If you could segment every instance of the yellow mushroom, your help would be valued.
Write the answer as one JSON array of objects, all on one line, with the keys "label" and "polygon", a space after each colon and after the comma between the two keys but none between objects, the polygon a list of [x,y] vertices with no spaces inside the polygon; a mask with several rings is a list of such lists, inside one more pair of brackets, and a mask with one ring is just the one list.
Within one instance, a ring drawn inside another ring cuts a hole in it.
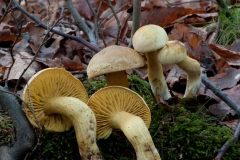
[{"label": "yellow mushroom", "polygon": [[[87,93],[84,87],[81,82],[64,69],[58,68],[48,68],[50,69],[45,69],[39,72],[32,77],[24,89],[23,98],[33,110],[41,126],[42,126],[47,130],[58,132],[62,132],[68,130],[73,126],[75,130],[77,140],[80,154],[82,160],[92,159],[97,160],[103,159],[96,143],[96,119],[92,110],[88,107],[86,103],[88,99]],[[29,120],[34,127],[38,127],[35,119],[29,109],[25,104],[24,109]]]},{"label": "yellow mushroom", "polygon": [[167,34],[164,29],[159,26],[151,24],[150,25],[146,25],[141,27],[137,30],[133,36],[132,41],[134,49],[139,52],[144,53],[146,54],[148,65],[148,77],[151,88],[155,97],[158,102],[159,100],[159,96],[160,96],[166,100],[172,97],[169,91],[163,74],[162,65],[158,62],[157,57],[157,51],[163,47],[164,47],[167,41],[168,41],[168,37]]},{"label": "yellow mushroom", "polygon": [[114,129],[122,131],[133,146],[135,150],[136,154],[138,160],[161,160],[160,155],[155,147],[148,129],[151,119],[151,114],[149,109],[147,105],[143,99],[136,93],[127,88],[120,86],[110,86],[102,89],[94,93],[90,98],[88,102],[89,107],[92,109],[96,117],[97,123],[97,139],[108,138]]},{"label": "yellow mushroom", "polygon": [[175,40],[176,41],[168,41],[164,47],[157,52],[157,56],[158,62],[162,64],[169,65],[176,64],[176,65],[187,73],[187,84],[184,96],[184,98],[186,97],[190,98],[198,96],[197,95],[197,93],[201,83],[201,68],[199,62],[187,56],[187,52],[185,47],[184,44],[179,41]]},{"label": "yellow mushroom", "polygon": [[116,85],[120,86],[129,87],[128,81],[126,73],[126,70],[141,67],[145,65],[145,62],[143,58],[139,53],[132,49],[127,47],[121,46],[113,45],[108,47],[107,47],[102,50],[93,56],[89,63],[87,68],[87,72],[88,76],[90,79],[101,75],[106,75],[107,85],[109,86]]}]

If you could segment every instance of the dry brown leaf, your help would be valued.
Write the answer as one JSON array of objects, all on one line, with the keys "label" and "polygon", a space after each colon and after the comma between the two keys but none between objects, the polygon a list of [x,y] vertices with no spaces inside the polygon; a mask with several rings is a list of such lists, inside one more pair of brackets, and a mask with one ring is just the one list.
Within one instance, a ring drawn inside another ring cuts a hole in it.
[{"label": "dry brown leaf", "polygon": [[[33,57],[33,56],[26,52],[20,52],[20,56],[18,53],[14,58],[15,58],[15,61],[10,71],[10,73],[8,79],[9,80],[15,80],[19,79],[24,70],[25,70],[31,61]],[[38,69],[38,65],[34,62],[27,70],[23,76],[22,78],[23,78],[28,81],[36,72]],[[4,81],[7,77],[7,73],[8,75],[9,68],[11,64],[9,64],[4,74]]]},{"label": "dry brown leaf", "polygon": [[[209,110],[212,114],[216,115],[220,115],[224,117],[225,117],[230,114],[233,116],[236,115],[236,112],[229,107],[225,102],[221,101],[219,102],[221,103],[211,105],[210,107],[209,105]],[[240,101],[239,97],[240,93],[240,85],[237,85],[233,87],[230,89],[222,91],[233,101],[239,106],[240,106]]]},{"label": "dry brown leaf", "polygon": [[36,61],[45,65],[52,68],[55,67],[61,67],[67,69],[65,70],[70,70],[72,71],[77,70],[81,70],[85,69],[85,68],[82,63],[79,57],[80,56],[75,55],[73,59],[73,60],[67,57],[58,58],[60,57],[58,57],[53,59],[49,58],[45,59],[46,58],[36,58]]},{"label": "dry brown leaf", "polygon": [[192,54],[195,58],[200,59],[204,54],[203,50],[201,46],[202,41],[206,41],[205,40],[207,36],[207,32],[203,29],[194,27],[189,25],[185,25],[177,23],[177,24],[174,25],[174,27],[169,35],[169,39],[172,40],[179,40],[183,42],[185,42],[187,49],[188,53]]},{"label": "dry brown leaf", "polygon": [[39,46],[42,44],[44,33],[45,33],[45,29],[39,28],[41,27],[37,27],[37,24],[33,22],[30,22],[28,23],[24,26],[23,27],[22,32],[25,33],[27,32],[31,39],[31,41],[34,45]]},{"label": "dry brown leaf", "polygon": [[197,27],[201,27],[206,25],[209,24],[210,21],[214,21],[214,18],[218,16],[218,13],[203,13],[201,14],[189,14],[182,17],[172,22],[173,24],[177,23],[190,24],[193,26]]},{"label": "dry brown leaf", "polygon": [[[86,0],[72,0],[74,6],[77,10],[81,16],[88,20],[93,20],[93,14]],[[102,2],[99,12],[98,16],[100,17],[100,16],[103,12],[109,8],[108,3],[107,5],[108,1],[107,0],[89,0],[90,4],[91,4],[95,11],[96,13],[99,7],[99,3],[102,1]],[[112,2],[111,0],[113,7],[115,4],[115,0],[114,0]]]},{"label": "dry brown leaf", "polygon": [[12,63],[12,58],[10,54],[8,54],[0,58],[0,66],[5,70],[8,65]]},{"label": "dry brown leaf", "polygon": [[212,63],[214,63],[216,68],[217,73],[219,74],[224,73],[226,69],[228,69],[233,68],[223,59],[222,58],[218,59],[212,60]]},{"label": "dry brown leaf", "polygon": [[18,43],[22,38],[23,37],[18,37],[18,40],[17,37],[15,34],[14,35],[10,29],[3,29],[5,30],[0,30],[0,42],[7,41],[15,42],[13,41],[17,40]]},{"label": "dry brown leaf", "polygon": [[[103,24],[102,28],[104,36],[104,40],[107,45],[107,46],[115,44],[115,43],[119,28],[115,17],[110,18],[108,21]],[[127,32],[128,28],[127,19],[128,15],[126,11],[125,11],[117,13],[117,16],[120,22],[121,27],[120,30],[120,34],[119,39],[123,39],[125,36]],[[99,45],[100,47],[104,47],[101,44],[101,39]]]},{"label": "dry brown leaf", "polygon": [[[202,13],[201,12],[197,10],[187,9],[182,7],[166,8],[154,7],[153,9],[142,12],[141,17],[141,25],[151,24],[155,24],[160,26],[163,27],[173,23],[176,20],[188,14],[198,13]],[[159,18],[159,16],[160,14],[162,18]]]},{"label": "dry brown leaf", "polygon": [[[207,104],[208,101],[210,100],[210,101],[214,100],[214,103],[219,102],[222,100],[214,94],[211,90],[206,88],[206,86],[202,83],[201,82],[200,88],[198,92],[198,97],[201,97],[202,103],[206,103]],[[208,105],[204,105],[206,106]]]},{"label": "dry brown leaf", "polygon": [[186,72],[185,72],[175,65],[174,66],[170,72],[169,73],[166,79],[166,81],[169,87],[171,88],[175,87],[173,86],[177,84],[175,83],[179,83],[180,79],[186,79]]},{"label": "dry brown leaf", "polygon": [[173,0],[149,0],[145,1],[142,1],[142,6],[143,8],[152,9],[154,7],[173,7],[171,8],[182,7],[192,9],[198,10],[206,12],[210,10],[211,8],[215,8],[216,6],[215,4],[210,1],[196,1],[192,2],[188,0],[177,0],[179,1]]},{"label": "dry brown leaf", "polygon": [[236,112],[230,108],[227,104],[222,101],[220,103],[214,104],[210,106],[209,107],[210,114],[211,113],[214,115],[220,116],[223,120],[226,116],[230,115],[233,116],[237,115],[236,114]]},{"label": "dry brown leaf", "polygon": [[[236,47],[228,47],[228,48],[224,46],[215,44],[209,44],[209,48],[213,51],[212,52],[216,54],[222,58],[227,62],[228,62],[229,65],[240,66],[240,50]],[[233,50],[230,50],[231,49]]]},{"label": "dry brown leaf", "polygon": [[218,74],[213,77],[208,78],[218,87],[218,88],[222,90],[223,89],[231,88],[237,84],[239,82],[240,78],[240,69],[230,68],[228,69],[226,69],[226,71],[224,73]]},{"label": "dry brown leaf", "polygon": [[239,123],[239,121],[236,117],[236,119],[234,119],[226,121],[220,122],[224,124],[235,131]]}]

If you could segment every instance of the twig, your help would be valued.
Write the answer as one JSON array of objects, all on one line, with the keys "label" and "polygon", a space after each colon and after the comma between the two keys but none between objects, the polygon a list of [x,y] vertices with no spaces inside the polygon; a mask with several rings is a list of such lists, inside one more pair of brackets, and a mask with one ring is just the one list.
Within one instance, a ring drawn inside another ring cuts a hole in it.
[{"label": "twig", "polygon": [[116,12],[114,10],[112,5],[111,0],[108,0],[108,4],[113,14],[113,15],[115,18],[117,22],[118,30],[115,43],[117,46],[118,44],[120,34],[121,26],[119,19],[117,16]]},{"label": "twig", "polygon": [[37,58],[38,54],[40,51],[43,45],[50,39],[51,39],[54,34],[53,33],[50,37],[46,38],[49,34],[51,30],[59,21],[60,19],[61,21],[61,17],[59,20],[55,22],[55,23],[48,31],[45,35],[43,39],[43,42],[42,43],[38,48],[35,54],[35,55],[32,60],[24,70],[17,81],[14,91],[16,94],[17,90],[18,85],[19,87],[20,80],[25,73],[35,60]]},{"label": "twig", "polygon": [[83,19],[74,6],[72,2],[72,0],[65,0],[66,4],[68,8],[68,9],[76,22],[76,24],[79,28],[79,29],[83,31],[84,33],[88,38],[90,42],[91,43],[96,46],[97,46],[97,42],[94,34],[91,30],[87,25]]},{"label": "twig", "polygon": [[[126,45],[130,44],[128,42],[121,39],[119,39],[120,42]],[[109,34],[108,36],[116,39],[117,37],[113,35]]]},{"label": "twig", "polygon": [[202,76],[202,81],[205,86],[209,89],[217,96],[221,99],[232,109],[239,115],[240,115],[240,107],[227,96],[228,95],[223,92],[208,79],[204,70]]},{"label": "twig", "polygon": [[[93,32],[95,34],[95,38],[97,42],[98,40],[98,17],[99,10],[98,11],[98,12],[95,12],[95,11],[89,0],[86,0],[86,2],[87,2],[90,9],[93,14],[94,19],[94,23]],[[102,2],[100,2],[99,8],[97,8],[100,9]]]},{"label": "twig", "polygon": [[[82,44],[87,47],[93,51],[98,52],[100,51],[99,47],[96,46],[90,43],[81,37],[80,36],[78,37],[70,35],[54,29],[52,28],[50,31],[61,36],[74,40]],[[20,11],[32,20],[37,23],[38,27],[46,29],[50,29],[47,26],[34,16],[28,12],[23,8],[20,6],[16,0],[12,0],[12,1],[11,5],[12,4],[14,9],[16,9]]]},{"label": "twig", "polygon": [[[131,40],[134,34],[138,29],[140,27],[141,13],[141,1],[137,0],[133,0],[133,24],[131,32]],[[132,41],[132,39],[129,44],[129,47],[132,48],[133,48]]]},{"label": "twig", "polygon": [[[0,23],[3,21],[6,16],[10,11],[11,5],[8,5],[6,9],[6,10],[2,16],[0,20]],[[12,2],[12,0],[8,3],[11,4]],[[5,2],[6,2],[6,1],[5,0]]]},{"label": "twig", "polygon": [[14,20],[17,25],[18,33],[17,37],[16,37],[14,42],[11,45],[9,49],[10,55],[11,55],[12,63],[8,70],[8,72],[5,80],[5,84],[4,88],[7,89],[8,87],[8,80],[10,73],[11,70],[15,62],[15,60],[13,54],[13,48],[17,42],[17,41],[21,35],[22,23],[19,27],[19,25],[17,21],[11,11],[11,14]]},{"label": "twig", "polygon": [[[217,151],[218,153],[216,157],[215,156],[214,160],[221,160],[227,151],[230,147],[231,144],[237,142],[240,135],[240,124],[238,121],[238,125],[234,134],[233,138],[225,143],[220,150]],[[239,122],[239,117],[238,120]]]},{"label": "twig", "polygon": [[[112,9],[114,9],[115,13],[117,13],[123,9],[123,8],[129,4],[130,3],[126,3],[120,7],[121,6],[117,3],[122,1],[117,1],[116,7],[115,5]],[[103,20],[101,21],[99,25],[101,26],[103,24],[108,20],[113,17],[113,14],[111,14]],[[107,3],[108,4],[106,1],[101,0],[101,2]],[[109,9],[111,10],[110,7]]]},{"label": "twig", "polygon": [[[224,93],[208,79],[204,70],[202,76],[202,81],[205,86],[209,89],[217,96],[223,100],[226,104],[238,114],[239,117],[240,115],[240,107],[234,102]],[[231,140],[226,142],[218,152],[218,154],[216,158],[214,158],[214,160],[218,160],[222,159],[225,154],[230,147],[230,144],[233,142],[237,142],[240,135],[240,123],[238,123],[238,126],[234,134],[234,136]]]}]

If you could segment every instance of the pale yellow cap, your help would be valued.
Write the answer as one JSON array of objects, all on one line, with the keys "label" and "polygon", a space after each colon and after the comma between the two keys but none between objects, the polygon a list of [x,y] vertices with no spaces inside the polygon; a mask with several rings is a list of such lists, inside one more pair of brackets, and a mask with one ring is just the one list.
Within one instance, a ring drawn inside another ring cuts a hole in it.
[{"label": "pale yellow cap", "polygon": [[166,32],[162,27],[155,25],[151,24],[140,27],[134,34],[132,40],[133,46],[136,51],[144,53],[148,52],[155,51],[161,48],[165,45],[168,40],[168,37]]},{"label": "pale yellow cap", "polygon": [[109,73],[119,71],[130,69],[137,68],[144,66],[145,64],[144,58],[136,51],[130,48],[122,46],[113,45],[105,48],[93,56],[88,65],[87,70],[87,74],[90,79],[95,77],[98,76]]}]

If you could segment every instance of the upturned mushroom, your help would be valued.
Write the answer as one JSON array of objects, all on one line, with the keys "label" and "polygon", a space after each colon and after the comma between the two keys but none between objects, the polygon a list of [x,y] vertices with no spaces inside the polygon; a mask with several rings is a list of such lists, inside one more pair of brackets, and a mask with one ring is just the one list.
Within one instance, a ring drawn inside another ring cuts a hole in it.
[{"label": "upturned mushroom", "polygon": [[166,83],[162,68],[162,65],[158,62],[157,57],[157,50],[161,49],[167,43],[168,39],[167,33],[166,33],[164,29],[159,26],[151,24],[150,25],[146,25],[141,27],[137,30],[133,36],[132,41],[134,49],[139,52],[144,53],[146,54],[148,65],[148,76],[149,82],[151,86],[152,91],[157,101],[159,101],[159,97],[160,95],[163,99],[167,100],[172,97],[169,91]]},{"label": "upturned mushroom", "polygon": [[110,86],[102,89],[94,93],[90,98],[88,102],[89,107],[92,109],[96,117],[97,123],[97,139],[107,139],[111,134],[113,130],[121,130],[134,147],[136,154],[138,160],[161,160],[160,155],[155,147],[148,129],[151,119],[151,114],[149,109],[147,105],[143,99],[136,93],[127,88],[120,86]]},{"label": "upturned mushroom", "polygon": [[93,56],[88,65],[87,70],[88,78],[93,78],[102,75],[106,74],[107,85],[109,86],[116,85],[120,86],[129,87],[128,78],[127,80],[126,70],[130,69],[137,68],[144,66],[145,64],[144,58],[137,52],[134,50],[130,48],[122,46],[113,45],[105,48]]},{"label": "upturned mushroom", "polygon": [[176,64],[176,65],[187,73],[187,82],[186,89],[184,94],[184,98],[188,97],[189,98],[196,97],[197,95],[197,93],[201,83],[201,68],[199,62],[187,56],[187,52],[185,47],[184,44],[179,41],[175,40],[173,41],[168,41],[166,45],[161,49],[157,52],[157,60],[162,64],[169,65]]},{"label": "upturned mushroom", "polygon": [[96,143],[96,119],[92,110],[88,107],[86,103],[88,99],[87,93],[84,87],[81,82],[64,69],[58,68],[49,68],[41,71],[36,74],[30,79],[23,92],[23,100],[28,103],[28,106],[33,108],[37,121],[36,121],[29,108],[25,105],[23,105],[27,116],[29,120],[33,126],[38,128],[37,120],[46,130],[58,132],[62,132],[68,130],[73,126],[74,127],[78,144],[80,155],[83,160],[91,159],[98,160],[103,159]]}]

